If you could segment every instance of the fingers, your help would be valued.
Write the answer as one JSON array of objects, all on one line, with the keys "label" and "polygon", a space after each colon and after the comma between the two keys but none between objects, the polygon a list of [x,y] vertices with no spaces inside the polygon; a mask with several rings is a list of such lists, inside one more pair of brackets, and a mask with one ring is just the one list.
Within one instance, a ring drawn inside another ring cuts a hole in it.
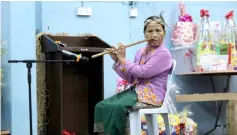
[{"label": "fingers", "polygon": [[119,47],[116,48],[115,46],[111,46],[111,48],[107,48],[104,50],[110,52],[110,54],[117,54],[119,50],[119,52],[120,52],[124,50],[125,48],[125,47],[122,43],[118,43],[117,46]]},{"label": "fingers", "polygon": [[110,48],[113,54],[117,54],[117,50],[116,47],[112,46],[112,48]]},{"label": "fingers", "polygon": [[121,49],[125,48],[123,44],[122,43],[118,43],[118,48],[122,48]]},{"label": "fingers", "polygon": [[113,47],[111,48],[107,48],[103,51],[112,51],[116,49],[117,48]]},{"label": "fingers", "polygon": [[120,47],[121,49],[122,44],[120,43],[117,44],[119,49]]},{"label": "fingers", "polygon": [[108,51],[117,50],[121,48],[122,49],[126,47],[121,43],[118,43],[117,45],[118,47],[117,48],[114,46],[113,46],[110,48],[105,49]]},{"label": "fingers", "polygon": [[112,46],[112,49],[116,49],[116,47],[114,46]]},{"label": "fingers", "polygon": [[124,53],[125,51],[125,47],[122,43],[118,43],[118,51],[117,49],[118,53]]},{"label": "fingers", "polygon": [[107,48],[103,51],[110,51],[110,48]]},{"label": "fingers", "polygon": [[107,48],[104,50],[110,53],[108,54],[117,54],[117,49],[113,46],[111,48]]}]

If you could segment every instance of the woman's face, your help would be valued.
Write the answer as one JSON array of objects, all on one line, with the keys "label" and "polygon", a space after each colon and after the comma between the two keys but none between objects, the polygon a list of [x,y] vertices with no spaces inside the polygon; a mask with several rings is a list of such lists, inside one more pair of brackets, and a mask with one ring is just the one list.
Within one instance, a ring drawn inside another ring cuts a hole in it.
[{"label": "woman's face", "polygon": [[164,28],[163,30],[162,25],[155,22],[152,22],[148,24],[144,33],[145,38],[148,39],[148,38],[153,40],[149,40],[148,43],[151,46],[156,47],[160,45],[161,44],[162,44],[165,33]]}]

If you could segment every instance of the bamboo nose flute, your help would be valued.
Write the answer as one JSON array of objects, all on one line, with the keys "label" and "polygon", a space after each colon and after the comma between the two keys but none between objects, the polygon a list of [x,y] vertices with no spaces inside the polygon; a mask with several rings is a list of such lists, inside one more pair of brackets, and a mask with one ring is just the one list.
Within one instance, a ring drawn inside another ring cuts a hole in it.
[{"label": "bamboo nose flute", "polygon": [[[116,50],[112,50],[110,51],[104,51],[104,52],[93,55],[92,56],[91,58],[96,58],[102,56],[111,52],[115,51]],[[151,39],[145,39],[143,40],[142,40],[129,44],[125,46],[125,48],[133,46],[147,41]]]}]

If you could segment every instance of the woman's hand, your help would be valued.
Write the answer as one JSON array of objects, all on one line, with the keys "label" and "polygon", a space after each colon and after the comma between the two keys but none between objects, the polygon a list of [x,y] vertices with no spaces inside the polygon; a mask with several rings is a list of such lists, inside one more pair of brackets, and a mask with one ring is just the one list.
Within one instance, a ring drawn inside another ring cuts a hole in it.
[{"label": "woman's hand", "polygon": [[125,47],[122,43],[118,43],[117,57],[119,61],[123,61],[121,62],[125,61],[126,57],[126,51]]},{"label": "woman's hand", "polygon": [[[116,63],[118,60],[116,48],[112,46],[112,48],[108,48],[104,51],[112,51],[112,52],[109,53],[109,54],[113,61],[114,60]],[[116,50],[114,51],[111,50]]]}]

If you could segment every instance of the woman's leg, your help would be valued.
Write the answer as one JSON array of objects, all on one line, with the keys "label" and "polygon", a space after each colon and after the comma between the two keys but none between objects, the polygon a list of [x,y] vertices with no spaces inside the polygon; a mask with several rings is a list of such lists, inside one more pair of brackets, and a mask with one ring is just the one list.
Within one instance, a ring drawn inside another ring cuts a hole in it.
[{"label": "woman's leg", "polygon": [[110,134],[113,135],[125,135],[125,131],[127,127],[127,120],[128,116],[127,111],[128,107],[131,108],[137,101],[137,96],[135,92],[136,91],[125,91],[127,92],[123,92],[105,100],[100,102],[97,104],[96,105],[95,109],[94,122],[95,120],[94,128],[94,132],[100,133],[98,135]]},{"label": "woman's leg", "polygon": [[[106,100],[102,101],[96,104],[95,108],[94,117],[94,132],[100,133],[104,132],[104,123],[103,119],[104,115],[103,117],[104,113],[103,115],[104,102],[107,102],[105,101]],[[102,134],[97,134],[100,135],[104,135]]]}]

